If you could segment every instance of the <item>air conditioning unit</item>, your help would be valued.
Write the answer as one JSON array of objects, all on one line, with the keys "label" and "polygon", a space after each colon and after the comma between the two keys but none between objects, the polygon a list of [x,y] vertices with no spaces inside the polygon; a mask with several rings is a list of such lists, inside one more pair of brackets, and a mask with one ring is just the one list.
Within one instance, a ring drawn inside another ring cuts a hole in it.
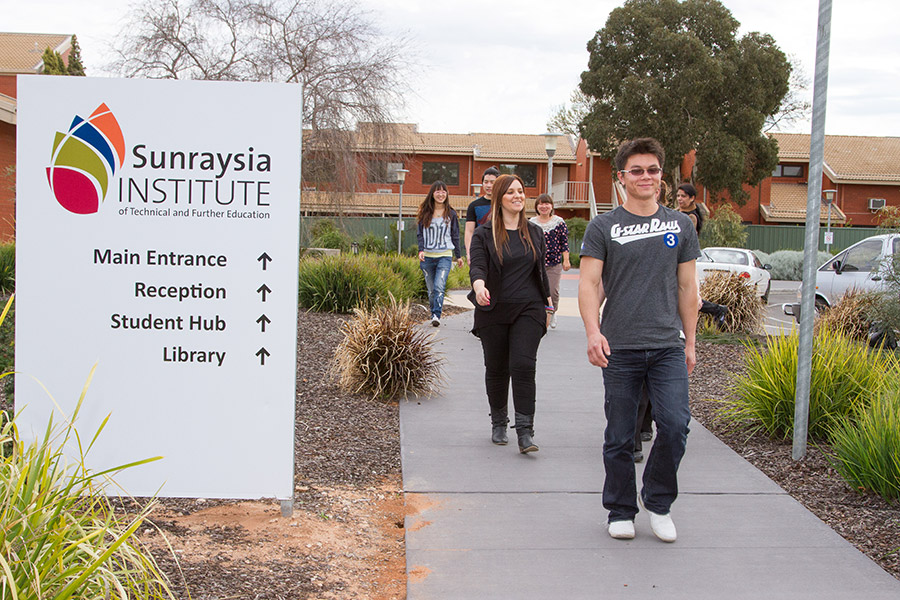
[{"label": "air conditioning unit", "polygon": [[882,198],[868,198],[868,206],[869,210],[879,210],[885,207],[886,200]]}]

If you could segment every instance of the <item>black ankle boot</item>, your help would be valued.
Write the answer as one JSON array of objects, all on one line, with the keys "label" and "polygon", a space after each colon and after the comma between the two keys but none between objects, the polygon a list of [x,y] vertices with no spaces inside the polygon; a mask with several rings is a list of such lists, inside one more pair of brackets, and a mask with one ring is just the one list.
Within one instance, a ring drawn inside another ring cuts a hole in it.
[{"label": "black ankle boot", "polygon": [[519,449],[520,453],[527,453],[539,451],[538,445],[534,444],[533,437],[534,433],[533,426],[534,415],[527,415],[515,412],[515,426],[517,433]]},{"label": "black ankle boot", "polygon": [[506,410],[500,411],[491,410],[492,433],[491,440],[493,444],[500,445],[506,445],[508,442],[507,427],[509,422],[508,415]]}]

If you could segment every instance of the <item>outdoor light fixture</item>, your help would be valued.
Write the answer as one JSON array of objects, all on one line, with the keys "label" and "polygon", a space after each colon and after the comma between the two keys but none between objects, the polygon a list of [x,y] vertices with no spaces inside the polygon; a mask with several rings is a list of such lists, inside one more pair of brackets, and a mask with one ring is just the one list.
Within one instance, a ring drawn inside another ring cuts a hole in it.
[{"label": "outdoor light fixture", "polygon": [[830,248],[833,241],[833,232],[831,232],[831,219],[832,205],[836,196],[837,190],[833,189],[823,190],[823,200],[827,206],[827,222],[826,231],[824,235],[824,244],[826,249],[830,254]]},{"label": "outdoor light fixture", "polygon": [[397,225],[398,235],[398,256],[402,251],[402,235],[404,223],[402,215],[403,197],[403,187],[406,175],[410,171],[402,168],[395,171],[397,180],[399,184],[399,194],[398,217]]},{"label": "outdoor light fixture", "polygon": [[477,184],[477,183],[470,186],[473,188],[474,196],[477,197],[479,196],[481,190],[482,184]]},{"label": "outdoor light fixture", "polygon": [[547,189],[547,195],[551,194],[553,158],[556,152],[558,138],[563,135],[562,133],[549,132],[541,134],[545,139],[545,150],[548,157]]}]

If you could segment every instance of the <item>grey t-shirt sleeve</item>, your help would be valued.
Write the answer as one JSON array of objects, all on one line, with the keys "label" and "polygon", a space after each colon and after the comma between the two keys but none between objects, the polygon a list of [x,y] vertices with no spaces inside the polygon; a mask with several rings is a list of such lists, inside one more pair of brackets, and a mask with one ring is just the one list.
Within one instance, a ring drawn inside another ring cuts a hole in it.
[{"label": "grey t-shirt sleeve", "polygon": [[580,256],[587,256],[601,260],[606,260],[607,248],[606,239],[599,221],[599,216],[591,220],[586,228],[580,251]]}]

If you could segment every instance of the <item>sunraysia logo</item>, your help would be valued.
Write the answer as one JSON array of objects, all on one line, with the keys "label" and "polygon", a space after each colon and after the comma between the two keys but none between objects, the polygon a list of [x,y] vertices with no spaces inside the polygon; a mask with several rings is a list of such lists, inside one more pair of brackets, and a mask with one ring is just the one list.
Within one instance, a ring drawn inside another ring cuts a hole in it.
[{"label": "sunraysia logo", "polygon": [[123,164],[125,155],[125,142],[120,126],[114,115],[104,102],[86,119],[76,115],[66,133],[57,132],[54,139],[50,166],[46,168],[49,185],[58,203],[70,212],[78,214],[92,214],[98,211],[107,194],[111,179]]}]

